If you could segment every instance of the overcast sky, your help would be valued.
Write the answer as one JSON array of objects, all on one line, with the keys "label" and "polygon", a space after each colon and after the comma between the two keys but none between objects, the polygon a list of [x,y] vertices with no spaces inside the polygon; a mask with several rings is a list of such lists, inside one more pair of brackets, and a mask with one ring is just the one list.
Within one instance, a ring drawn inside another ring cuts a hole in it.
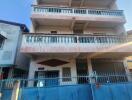
[{"label": "overcast sky", "polygon": [[[0,3],[0,19],[5,20],[17,22],[25,24],[29,27],[30,27],[31,21],[30,21],[31,5],[32,0],[1,0]],[[125,15],[126,17],[127,23],[125,24],[126,30],[128,30],[132,29],[132,0],[117,0],[117,2],[119,9],[124,10]]]}]

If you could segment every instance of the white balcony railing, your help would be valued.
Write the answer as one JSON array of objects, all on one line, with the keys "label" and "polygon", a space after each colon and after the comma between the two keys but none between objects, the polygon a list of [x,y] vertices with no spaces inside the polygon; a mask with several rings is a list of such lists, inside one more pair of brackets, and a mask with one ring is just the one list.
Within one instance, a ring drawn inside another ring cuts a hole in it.
[{"label": "white balcony railing", "polygon": [[37,6],[33,6],[33,13],[39,13],[43,14],[47,13],[60,14],[67,14],[72,15],[70,14],[75,15],[75,14],[82,15],[91,15],[106,16],[122,16],[123,18],[124,15],[122,10],[110,10],[96,9],[88,9],[74,8],[69,8],[55,7],[47,7]]},{"label": "white balcony railing", "polygon": [[58,53],[63,52],[61,53],[78,52],[84,52],[82,53],[91,52],[107,52],[105,51],[112,52],[131,52],[132,50],[132,43],[131,45],[132,38],[131,37],[115,36],[106,36],[84,35],[53,35],[35,34],[24,34],[21,48],[21,52],[37,52],[48,53],[52,52],[54,53]]},{"label": "white balcony railing", "polygon": [[108,36],[103,35],[105,36],[85,35],[86,36],[81,35],[83,36],[79,35],[81,36],[77,35],[39,35],[35,34],[37,35],[32,35],[26,34],[25,37],[26,43],[47,43],[45,44],[50,43],[48,44],[53,43],[60,43],[58,44],[63,43],[100,43],[98,44],[103,43],[109,43],[107,44],[111,43],[115,44],[116,43],[124,43],[132,40],[131,39],[131,38],[126,37],[116,36],[112,35],[111,37],[110,35]]}]

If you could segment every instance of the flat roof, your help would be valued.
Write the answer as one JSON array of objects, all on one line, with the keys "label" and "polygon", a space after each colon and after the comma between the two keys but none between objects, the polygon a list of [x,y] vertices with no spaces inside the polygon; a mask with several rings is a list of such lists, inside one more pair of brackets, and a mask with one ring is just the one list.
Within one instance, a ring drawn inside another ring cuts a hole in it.
[{"label": "flat roof", "polygon": [[23,32],[29,32],[29,30],[25,24],[17,23],[18,22],[13,22],[4,20],[0,20],[0,23],[11,24],[9,25],[19,26]]}]

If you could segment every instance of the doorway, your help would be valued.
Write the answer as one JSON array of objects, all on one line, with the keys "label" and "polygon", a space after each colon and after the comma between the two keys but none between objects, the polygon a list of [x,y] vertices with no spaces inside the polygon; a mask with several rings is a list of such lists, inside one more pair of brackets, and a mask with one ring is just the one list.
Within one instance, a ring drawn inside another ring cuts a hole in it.
[{"label": "doorway", "polygon": [[39,87],[48,86],[54,86],[59,85],[59,78],[58,80],[59,76],[59,71],[36,71],[35,74],[35,78],[39,79],[41,79],[36,82],[35,81],[35,85]]},{"label": "doorway", "polygon": [[88,83],[89,79],[86,77],[88,74],[88,68],[87,59],[76,59],[76,67],[77,71],[78,81],[79,84],[84,83]]}]

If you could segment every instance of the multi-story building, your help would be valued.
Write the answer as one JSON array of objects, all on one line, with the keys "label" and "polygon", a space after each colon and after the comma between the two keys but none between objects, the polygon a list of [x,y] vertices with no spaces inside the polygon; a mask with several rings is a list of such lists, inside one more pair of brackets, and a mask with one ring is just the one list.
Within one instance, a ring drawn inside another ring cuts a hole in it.
[{"label": "multi-story building", "polygon": [[132,36],[132,30],[131,30],[127,32],[128,37],[129,36]]},{"label": "multi-story building", "polygon": [[21,75],[25,75],[28,71],[29,59],[24,55],[20,53],[20,49],[22,37],[22,33],[24,32],[28,32],[28,31],[27,27],[23,24],[16,23],[2,20],[0,20],[0,77],[1,79],[14,78],[18,78],[23,76]]},{"label": "multi-story building", "polygon": [[[92,75],[93,72],[99,75],[117,75],[126,74],[127,70],[126,65],[126,61],[123,59],[131,54],[132,54],[132,47],[129,41],[131,40],[127,35],[125,31],[124,25],[126,21],[124,15],[123,11],[118,9],[116,2],[116,0],[36,0],[32,6],[32,13],[31,17],[32,23],[32,28],[30,33],[27,32],[23,34],[22,46],[21,47],[21,52],[31,57],[30,67],[29,72],[29,79],[36,78],[48,78],[52,76],[52,78],[59,77],[60,81],[56,80],[56,83],[63,84],[67,83],[72,84],[80,83],[82,79],[75,80],[69,77],[72,77]],[[85,79],[82,81],[85,82]]]},{"label": "multi-story building", "polygon": [[[126,58],[128,63],[127,66],[128,64],[128,68],[131,73],[132,73],[132,56],[130,56]],[[132,30],[131,30],[127,32],[128,37],[131,37],[132,35]]]}]

